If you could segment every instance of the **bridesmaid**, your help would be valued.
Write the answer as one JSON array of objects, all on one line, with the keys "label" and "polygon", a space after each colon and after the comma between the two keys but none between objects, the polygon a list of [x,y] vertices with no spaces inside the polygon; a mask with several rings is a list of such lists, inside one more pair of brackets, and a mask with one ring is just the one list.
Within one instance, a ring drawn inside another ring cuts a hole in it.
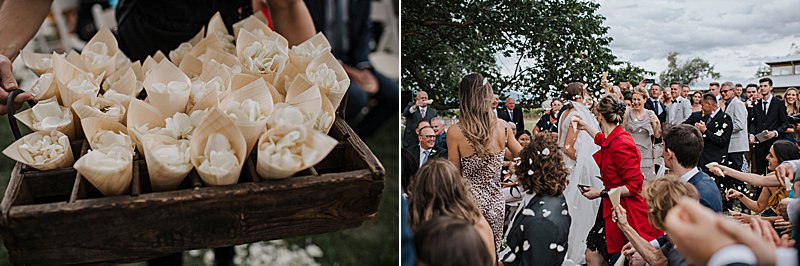
[{"label": "bridesmaid", "polygon": [[601,207],[598,215],[603,217],[597,221],[603,223],[602,232],[605,233],[608,256],[606,260],[611,264],[619,258],[622,247],[626,244],[627,240],[617,225],[612,219],[612,205],[609,199],[609,190],[616,188],[621,190],[620,205],[628,211],[627,221],[645,240],[650,241],[662,235],[662,231],[653,227],[647,218],[647,208],[644,198],[640,195],[643,185],[643,177],[640,167],[641,156],[631,136],[620,126],[626,107],[622,101],[616,100],[611,96],[604,96],[596,105],[593,112],[601,126],[601,133],[586,124],[582,119],[578,121],[578,130],[585,130],[589,135],[594,136],[595,143],[602,148],[593,156],[600,168],[604,188],[586,187],[582,188],[584,196],[589,199],[602,198]]}]

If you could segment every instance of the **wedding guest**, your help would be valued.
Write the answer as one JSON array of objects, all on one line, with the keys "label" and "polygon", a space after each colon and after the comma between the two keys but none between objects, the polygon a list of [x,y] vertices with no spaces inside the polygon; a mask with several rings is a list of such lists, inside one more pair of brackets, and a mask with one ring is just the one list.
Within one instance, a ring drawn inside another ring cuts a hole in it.
[{"label": "wedding guest", "polygon": [[437,110],[428,107],[428,94],[424,91],[419,91],[415,97],[415,101],[407,104],[403,111],[403,115],[405,118],[405,127],[403,137],[403,148],[405,148],[414,145],[417,138],[415,131],[421,120],[430,121],[432,118],[437,116]]},{"label": "wedding guest", "polygon": [[[499,103],[499,95],[497,94],[493,94],[493,100],[491,104],[491,107],[493,111],[495,117],[499,117],[498,111],[500,110],[500,107],[498,107]],[[490,86],[491,88],[491,85],[487,85]]]},{"label": "wedding guest", "polygon": [[[612,189],[617,189],[621,191],[620,205],[628,211],[628,221],[631,225],[645,240],[650,241],[662,235],[662,231],[653,227],[647,219],[647,206],[640,194],[643,183],[643,177],[640,167],[641,157],[631,136],[619,125],[622,121],[625,111],[625,106],[623,102],[616,100],[612,97],[606,96],[601,99],[594,110],[595,115],[600,123],[602,133],[588,126],[584,120],[578,120],[579,129],[586,130],[588,134],[594,137],[595,143],[601,147],[594,157],[601,171],[601,178],[604,185],[603,189],[591,187],[583,188],[583,195],[589,199],[602,198],[601,209],[597,217],[602,217],[602,232],[606,236],[607,251],[609,255],[607,259],[611,264],[619,258],[622,246],[627,242],[623,234],[611,218],[612,207],[607,194]],[[593,229],[594,234],[598,232]]]},{"label": "wedding guest", "polygon": [[691,99],[689,98],[690,92],[690,88],[688,84],[682,84],[681,87],[681,97],[685,98],[686,99]]},{"label": "wedding guest", "polygon": [[718,101],[721,100],[720,91],[719,93],[720,85],[718,82],[712,82],[710,83],[709,84],[709,88],[708,93],[712,94]]},{"label": "wedding guest", "polygon": [[443,119],[441,117],[437,116],[438,117],[434,117],[431,121],[431,125],[435,133],[436,137],[436,146],[441,148],[446,149],[446,130]]},{"label": "wedding guest", "polygon": [[666,127],[663,134],[664,142],[664,148],[663,155],[665,164],[675,175],[679,176],[682,181],[690,183],[698,190],[699,194],[700,203],[710,209],[716,212],[722,212],[722,204],[720,192],[712,178],[708,175],[698,169],[697,164],[701,154],[697,152],[704,149],[704,141],[701,133],[693,126],[686,124],[680,124]]},{"label": "wedding guest", "polygon": [[692,95],[691,101],[692,107],[692,112],[698,112],[702,110],[702,93],[699,91],[695,91]]},{"label": "wedding guest", "polygon": [[[456,166],[444,159],[434,159],[421,167],[409,185],[410,227],[418,234],[424,223],[438,217],[448,217],[466,222],[478,232],[480,242],[487,250],[491,262],[496,261],[495,243],[493,239],[491,227],[475,203],[476,199],[468,191],[468,184],[458,173]],[[425,259],[423,255],[425,248],[417,244],[417,254],[419,259]],[[447,250],[453,243],[441,246],[427,246],[432,250],[440,249]],[[415,236],[415,243],[426,242]]]},{"label": "wedding guest", "polygon": [[493,265],[497,264],[491,255],[491,251],[482,243],[480,234],[470,223],[464,220],[441,216],[426,222],[420,226],[414,236],[414,241],[416,248],[418,265],[451,265],[480,266]]},{"label": "wedding guest", "polygon": [[643,88],[638,87],[633,89],[631,96],[632,102],[632,108],[627,109],[622,123],[623,127],[632,137],[641,155],[641,162],[640,164],[641,170],[644,175],[645,180],[649,180],[655,177],[654,159],[659,156],[655,152],[653,147],[654,143],[653,140],[661,137],[661,126],[657,116],[654,112],[643,107],[647,93]]},{"label": "wedding guest", "polygon": [[403,191],[407,193],[407,188],[413,178],[420,167],[430,160],[437,158],[446,158],[447,154],[446,150],[435,145],[435,135],[433,129],[430,127],[422,127],[419,132],[419,144],[403,149],[401,153],[402,157],[401,162],[402,166],[401,173],[401,183]]},{"label": "wedding guest", "polygon": [[744,96],[743,95],[744,89],[742,84],[736,82],[734,90],[735,96],[736,97],[740,99],[740,101],[744,102],[746,100]]},{"label": "wedding guest", "polygon": [[[676,205],[681,198],[688,197],[695,200],[700,199],[696,188],[690,184],[682,181],[677,176],[670,174],[653,179],[645,185],[642,195],[646,200],[648,208],[648,218],[657,229],[664,230],[664,219],[669,211]],[[623,208],[616,208],[613,213],[616,222],[629,242],[623,249],[623,254],[630,260],[633,253],[637,253],[643,258],[645,262],[652,266],[663,265],[688,265],[683,256],[674,246],[671,242],[667,241],[658,248],[654,246],[639,235],[630,225],[627,220],[627,211]]]},{"label": "wedding guest", "polygon": [[669,107],[674,99],[671,93],[671,88],[669,87],[663,87],[662,90],[660,98],[661,102],[665,104],[666,108],[665,109],[665,113],[669,108]]},{"label": "wedding guest", "polygon": [[761,94],[758,93],[758,85],[754,84],[750,83],[752,84],[747,84],[745,90],[745,95],[747,100],[745,102],[749,109],[751,109],[757,102],[757,101],[761,99]]},{"label": "wedding guest", "polygon": [[528,146],[524,148],[520,155],[520,164],[516,168],[516,176],[524,191],[521,206],[513,216],[506,237],[507,246],[499,256],[504,265],[562,265],[568,245],[569,228],[571,220],[565,198],[562,193],[567,185],[567,178],[569,171],[564,165],[557,139],[551,135],[538,135]]},{"label": "wedding guest", "polygon": [[[731,82],[727,82],[722,85],[721,91],[725,105],[725,111],[731,118],[733,127],[731,137],[727,158],[728,165],[732,168],[742,170],[744,163],[744,153],[749,151],[749,145],[747,129],[748,129],[748,115],[747,108],[731,88],[732,84]],[[737,182],[733,185],[739,186],[743,184]]]},{"label": "wedding guest", "polygon": [[691,115],[692,111],[692,107],[690,101],[682,96],[681,95],[681,84],[673,81],[670,85],[669,92],[664,94],[670,94],[672,97],[672,102],[667,108],[667,124],[679,124],[686,120]]},{"label": "wedding guest", "polygon": [[456,165],[463,178],[467,180],[472,194],[480,210],[491,226],[495,243],[495,248],[500,246],[504,216],[504,209],[503,198],[498,181],[501,171],[505,148],[508,148],[514,158],[519,154],[521,147],[517,141],[511,133],[513,129],[504,121],[495,117],[492,113],[489,99],[492,93],[489,83],[482,75],[474,73],[462,78],[458,94],[460,117],[459,122],[447,131],[448,159]]},{"label": "wedding guest", "polygon": [[519,143],[522,148],[528,146],[532,139],[532,134],[528,130],[524,130],[519,132],[515,136]]},{"label": "wedding guest", "polygon": [[[789,116],[797,116],[800,112],[800,104],[798,104],[798,90],[794,87],[789,87],[784,94],[784,98],[788,117]],[[792,142],[796,142],[797,136],[797,125],[789,123],[789,126],[784,133],[784,139],[788,140]]]},{"label": "wedding guest", "polygon": [[[685,124],[694,125],[703,136],[704,144],[699,163],[700,168],[709,175],[714,174],[709,172],[706,166],[708,163],[715,162],[721,164],[726,164],[726,159],[731,139],[732,129],[733,129],[731,117],[720,109],[716,98],[712,93],[708,93],[703,96],[703,107],[702,112],[693,113],[691,117],[684,122]],[[725,183],[717,183],[726,189]]]},{"label": "wedding guest", "polygon": [[502,111],[498,112],[498,117],[506,121],[514,124],[516,130],[519,131],[524,130],[523,111],[521,108],[516,108],[516,100],[512,97],[508,97],[505,102],[505,105]]},{"label": "wedding guest", "polygon": [[653,111],[658,117],[660,122],[663,123],[666,121],[666,107],[664,103],[659,100],[661,95],[660,84],[651,84],[649,92],[649,97],[645,103],[643,108]]},{"label": "wedding guest", "polygon": [[[749,126],[749,138],[751,144],[755,143],[755,147],[753,151],[753,172],[761,175],[765,175],[767,164],[766,159],[769,149],[776,140],[779,139],[789,126],[785,103],[781,100],[773,97],[773,81],[769,78],[763,78],[759,80],[759,93],[763,98],[755,104],[751,115],[752,120]],[[763,135],[765,140],[756,142],[756,135]]]},{"label": "wedding guest", "polygon": [[538,134],[541,132],[545,132],[558,133],[558,114],[563,104],[560,99],[551,99],[553,100],[548,100],[543,103],[544,114],[541,117],[537,123],[533,128],[533,133]]}]

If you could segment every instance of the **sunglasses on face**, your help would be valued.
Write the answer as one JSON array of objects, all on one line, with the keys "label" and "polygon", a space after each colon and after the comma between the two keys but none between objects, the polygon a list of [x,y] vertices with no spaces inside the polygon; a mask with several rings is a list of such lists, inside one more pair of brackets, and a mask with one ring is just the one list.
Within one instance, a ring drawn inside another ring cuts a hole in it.
[{"label": "sunglasses on face", "polygon": [[436,138],[436,135],[421,135],[425,138]]}]

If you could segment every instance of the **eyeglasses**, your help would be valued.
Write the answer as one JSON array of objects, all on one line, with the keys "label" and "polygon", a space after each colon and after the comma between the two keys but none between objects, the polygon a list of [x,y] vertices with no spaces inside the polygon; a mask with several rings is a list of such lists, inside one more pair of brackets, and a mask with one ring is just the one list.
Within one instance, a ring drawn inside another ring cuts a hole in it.
[{"label": "eyeglasses", "polygon": [[436,135],[422,135],[423,137],[428,138],[436,138]]}]

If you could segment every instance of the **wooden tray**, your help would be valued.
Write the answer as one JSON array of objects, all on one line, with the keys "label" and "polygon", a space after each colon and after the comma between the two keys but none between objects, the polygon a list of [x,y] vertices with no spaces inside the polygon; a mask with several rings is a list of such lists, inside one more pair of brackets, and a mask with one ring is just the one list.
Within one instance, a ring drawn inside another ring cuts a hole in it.
[{"label": "wooden tray", "polygon": [[[255,171],[253,155],[249,157],[243,168],[238,184],[218,187],[205,187],[194,170],[176,191],[152,192],[144,158],[135,156],[131,194],[122,196],[104,197],[72,168],[44,171],[38,171],[19,163],[13,168],[7,189],[0,205],[0,233],[9,252],[11,262],[15,264],[69,264],[111,262],[118,263],[144,260],[186,250],[228,246],[267,240],[335,231],[359,226],[364,221],[375,217],[383,188],[384,168],[374,155],[345,122],[338,117],[329,134],[340,142],[326,158],[314,167],[285,180],[262,180]],[[87,151],[88,143],[80,140],[72,143],[76,159]]]}]

